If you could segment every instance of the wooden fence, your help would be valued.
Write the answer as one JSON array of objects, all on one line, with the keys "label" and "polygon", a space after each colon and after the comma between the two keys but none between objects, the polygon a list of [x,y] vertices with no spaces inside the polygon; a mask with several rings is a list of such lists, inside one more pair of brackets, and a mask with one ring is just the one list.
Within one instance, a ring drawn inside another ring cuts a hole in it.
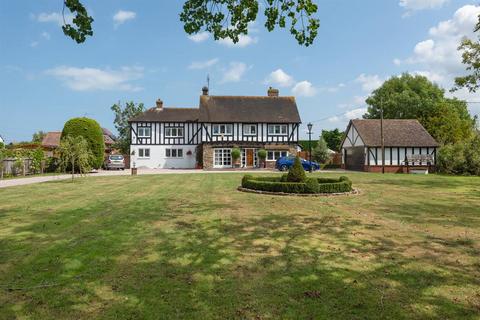
[{"label": "wooden fence", "polygon": [[[3,175],[11,175],[15,176],[22,175],[28,175],[33,173],[31,169],[33,159],[29,158],[24,158],[19,162],[17,158],[5,158],[3,161],[2,172],[3,170]],[[1,172],[0,174],[0,178],[2,176]]]}]

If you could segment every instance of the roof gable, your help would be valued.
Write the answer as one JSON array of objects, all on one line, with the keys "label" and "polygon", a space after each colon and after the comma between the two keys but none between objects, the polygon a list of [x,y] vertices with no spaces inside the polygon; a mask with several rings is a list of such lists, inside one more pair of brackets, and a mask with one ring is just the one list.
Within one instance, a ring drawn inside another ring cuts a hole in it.
[{"label": "roof gable", "polygon": [[[417,120],[413,119],[384,119],[383,123],[384,131],[384,145],[388,147],[435,147],[439,145],[435,140]],[[366,146],[381,146],[381,120],[377,119],[356,119],[351,121],[349,125],[354,127],[362,139]]]}]

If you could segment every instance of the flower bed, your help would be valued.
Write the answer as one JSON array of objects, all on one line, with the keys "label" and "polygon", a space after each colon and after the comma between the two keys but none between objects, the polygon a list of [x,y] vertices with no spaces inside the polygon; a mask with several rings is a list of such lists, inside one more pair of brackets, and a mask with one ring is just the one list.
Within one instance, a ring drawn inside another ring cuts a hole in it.
[{"label": "flower bed", "polygon": [[245,175],[242,180],[242,188],[250,190],[262,191],[278,193],[305,194],[330,194],[347,193],[352,191],[352,184],[348,177],[343,176],[337,179],[331,178],[308,178],[303,182],[287,182],[287,174],[280,177],[255,177],[251,175]]}]

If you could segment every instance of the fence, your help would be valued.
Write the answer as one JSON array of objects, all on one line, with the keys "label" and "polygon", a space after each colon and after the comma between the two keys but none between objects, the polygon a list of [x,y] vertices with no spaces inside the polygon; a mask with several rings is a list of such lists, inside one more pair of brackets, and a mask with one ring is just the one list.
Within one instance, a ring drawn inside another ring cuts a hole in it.
[{"label": "fence", "polygon": [[[3,175],[24,175],[32,174],[33,173],[31,169],[32,165],[33,159],[29,158],[24,158],[20,161],[19,162],[17,158],[5,158],[3,161],[2,171],[3,170]],[[2,175],[2,174],[0,174],[1,177]]]}]

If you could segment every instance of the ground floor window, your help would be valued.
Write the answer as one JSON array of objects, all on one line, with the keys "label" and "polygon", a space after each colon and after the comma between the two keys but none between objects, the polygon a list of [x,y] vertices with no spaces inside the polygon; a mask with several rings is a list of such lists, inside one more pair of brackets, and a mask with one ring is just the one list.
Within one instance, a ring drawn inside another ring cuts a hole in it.
[{"label": "ground floor window", "polygon": [[168,158],[182,158],[183,156],[183,149],[172,148],[170,149],[165,149],[166,154],[164,155]]},{"label": "ground floor window", "polygon": [[272,150],[267,152],[267,160],[270,161],[275,161],[281,157],[285,157],[289,154],[288,153],[287,151],[274,151]]},{"label": "ground floor window", "polygon": [[138,151],[138,157],[141,158],[149,158],[150,156],[150,149],[148,148],[139,148]]},{"label": "ground floor window", "polygon": [[214,149],[214,167],[231,167],[232,165],[231,153],[231,149],[225,149]]}]

